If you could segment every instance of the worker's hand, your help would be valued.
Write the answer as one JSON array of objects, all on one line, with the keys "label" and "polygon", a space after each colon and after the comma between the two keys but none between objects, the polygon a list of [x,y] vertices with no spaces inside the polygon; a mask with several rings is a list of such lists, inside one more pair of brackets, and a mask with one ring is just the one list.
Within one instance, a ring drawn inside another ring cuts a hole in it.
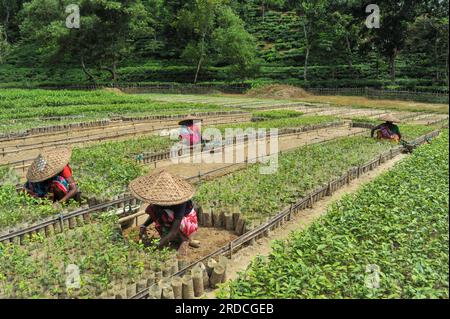
[{"label": "worker's hand", "polygon": [[147,227],[143,226],[141,226],[140,229],[139,233],[139,237],[142,239],[146,237],[147,235]]}]

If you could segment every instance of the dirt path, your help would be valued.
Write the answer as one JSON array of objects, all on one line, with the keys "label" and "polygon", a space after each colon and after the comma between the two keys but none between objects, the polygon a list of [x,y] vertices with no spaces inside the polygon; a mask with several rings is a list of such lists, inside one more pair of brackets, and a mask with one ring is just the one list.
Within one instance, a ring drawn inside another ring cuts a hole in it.
[{"label": "dirt path", "polygon": [[[356,134],[364,133],[367,129],[356,128],[352,128],[346,125],[338,127],[332,127],[309,132],[304,132],[291,136],[280,137],[278,143],[278,150],[282,152],[301,147],[306,145],[318,143]],[[163,170],[163,169],[173,174],[175,174],[185,178],[191,178],[212,170],[225,168],[231,165],[230,163],[213,163],[209,164],[205,163],[182,163],[176,164],[169,161],[158,162],[154,170],[155,172]],[[221,170],[216,173],[210,175],[210,177],[217,177],[246,166],[243,164],[241,165],[235,165],[225,170]],[[245,144],[244,149],[245,154],[248,154],[248,148]],[[223,159],[223,152],[218,155]],[[235,158],[236,154],[234,151],[233,155]],[[154,168],[154,164],[151,164]]]},{"label": "dirt path", "polygon": [[[376,119],[383,115],[387,114],[392,112],[377,109],[342,107],[335,107],[330,106],[326,107],[298,107],[295,109],[302,112],[306,115],[330,116],[334,116],[338,118],[346,119],[359,118],[369,118]],[[410,116],[415,113],[401,111],[394,113],[396,117],[402,118]]]},{"label": "dirt path", "polygon": [[[282,240],[287,238],[292,231],[304,230],[309,225],[320,217],[326,214],[328,206],[332,203],[341,199],[344,195],[355,192],[362,186],[370,182],[393,167],[398,162],[405,158],[408,155],[401,155],[383,164],[377,168],[358,179],[354,180],[348,185],[335,192],[331,197],[327,197],[315,204],[313,208],[307,209],[300,212],[292,218],[292,220],[271,232],[269,237],[264,237],[260,239],[252,246],[248,246],[233,254],[233,258],[228,264],[228,269],[227,276],[228,280],[236,279],[239,272],[245,271],[253,259],[258,256],[268,256],[271,251],[271,242],[275,240]],[[206,292],[206,298],[215,298],[214,290]]]},{"label": "dirt path", "polygon": [[410,124],[421,125],[428,125],[441,121],[448,120],[449,118],[449,116],[448,115],[436,114],[425,114],[425,115],[415,118],[409,121],[406,121]]},{"label": "dirt path", "polygon": [[[349,127],[348,124],[343,124],[342,126],[326,128],[315,131],[298,133],[294,135],[280,136],[278,143],[278,147],[279,151],[286,151],[306,145],[313,144],[338,138],[352,135],[364,133],[367,129]],[[232,166],[228,169],[224,169],[232,164],[224,162],[224,153],[219,153],[220,159],[220,163],[197,163],[187,162],[174,163],[170,160],[147,164],[152,168],[154,172],[160,171],[164,169],[172,173],[185,178],[191,178],[212,170],[221,169],[216,173],[209,175],[210,178],[221,176],[245,167],[245,164]],[[26,173],[29,163],[25,163],[23,167],[19,165],[16,169],[17,175],[23,179]],[[248,148],[246,144],[241,146],[244,150],[244,154],[248,154]],[[236,158],[236,152],[240,148],[236,148],[233,152],[233,158]],[[265,149],[269,150],[269,144],[267,141]]]}]

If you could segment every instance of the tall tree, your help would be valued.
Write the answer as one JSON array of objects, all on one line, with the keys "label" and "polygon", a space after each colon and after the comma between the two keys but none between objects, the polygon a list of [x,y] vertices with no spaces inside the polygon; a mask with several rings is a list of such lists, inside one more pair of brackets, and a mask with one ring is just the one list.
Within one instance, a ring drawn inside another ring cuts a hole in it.
[{"label": "tall tree", "polygon": [[20,20],[18,15],[23,6],[24,3],[31,0],[0,0],[0,22],[3,26],[2,31],[4,40],[10,43],[16,43],[19,39],[19,28]]},{"label": "tall tree", "polygon": [[335,40],[334,38],[335,44],[334,50],[339,56],[341,52],[345,55],[348,64],[352,69],[353,65],[353,62],[355,51],[358,45],[358,28],[360,25],[356,22],[354,17],[350,14],[342,13],[336,10],[331,16],[331,28],[330,33],[334,34]]},{"label": "tall tree", "polygon": [[224,7],[221,11],[221,13],[218,18],[218,25],[213,34],[213,46],[215,51],[215,57],[216,63],[228,65],[232,66],[232,73],[236,78],[236,75],[243,78],[256,72],[258,67],[257,54],[255,39],[245,29],[243,21],[236,15],[230,7]]},{"label": "tall tree", "polygon": [[[111,81],[118,81],[117,68],[118,64],[130,55],[133,49],[134,41],[137,37],[152,31],[149,25],[149,17],[140,0],[126,0],[122,1],[104,0],[33,0],[25,5],[23,10],[24,20],[21,26],[22,35],[25,41],[36,43],[43,58],[52,60],[65,58],[73,61],[77,58],[83,70],[90,79],[94,80],[93,76],[88,70],[88,66],[107,71],[111,74]],[[76,4],[80,7],[81,19],[80,29],[69,29],[66,25],[67,14],[64,9],[70,4]]]},{"label": "tall tree", "polygon": [[406,0],[399,0],[395,1],[389,0],[381,0],[376,2],[380,9],[380,22],[381,24],[379,29],[370,29],[369,33],[372,41],[382,55],[388,59],[391,80],[395,80],[396,76],[396,59],[404,47],[407,37],[408,27],[410,23],[414,21],[417,16],[420,7],[416,1]]},{"label": "tall tree", "polygon": [[194,83],[197,83],[198,76],[210,49],[212,31],[214,31],[216,17],[219,13],[222,1],[218,0],[196,0],[194,4],[189,8],[180,10],[177,25],[181,31],[185,31],[190,39],[191,39],[184,50],[183,55],[186,58],[197,61],[196,72],[194,78]]},{"label": "tall tree", "polygon": [[449,20],[447,16],[433,16],[429,14],[424,14],[417,18],[415,22],[411,24],[408,33],[408,37],[405,51],[412,54],[418,55],[422,55],[425,63],[435,69],[435,80],[439,81],[442,73],[448,85],[449,73],[448,75],[449,63]]},{"label": "tall tree", "polygon": [[205,64],[215,62],[218,58],[235,65],[243,66],[245,70],[249,70],[248,66],[255,57],[256,53],[256,46],[252,37],[246,32],[242,21],[223,0],[196,0],[193,4],[181,10],[180,10],[176,24],[179,31],[188,41],[181,56],[185,59],[194,62],[195,60],[196,68],[194,79],[194,83],[197,83],[201,69]]},{"label": "tall tree", "polygon": [[305,57],[304,62],[304,80],[308,82],[308,69],[311,51],[312,49],[320,40],[319,34],[321,30],[320,26],[326,21],[328,14],[327,8],[328,2],[327,0],[289,0],[288,3],[289,7],[295,10],[301,19],[302,30],[301,31],[304,36]]},{"label": "tall tree", "polygon": [[0,24],[0,64],[1,64],[6,61],[6,57],[10,50],[10,44],[6,40],[4,31],[4,27]]}]

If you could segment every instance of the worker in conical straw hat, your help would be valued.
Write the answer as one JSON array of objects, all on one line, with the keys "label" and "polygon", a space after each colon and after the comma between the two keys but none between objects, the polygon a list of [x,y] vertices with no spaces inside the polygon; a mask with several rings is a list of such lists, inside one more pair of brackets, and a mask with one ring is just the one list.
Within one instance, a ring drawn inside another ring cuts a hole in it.
[{"label": "worker in conical straw hat", "polygon": [[179,137],[182,144],[189,146],[192,146],[202,142],[201,128],[200,126],[202,121],[200,118],[190,115],[181,120],[178,124],[180,125],[180,133]]},{"label": "worker in conical straw hat", "polygon": [[373,137],[375,132],[377,131],[377,138],[380,139],[385,139],[390,140],[395,142],[399,142],[401,140],[402,136],[399,127],[393,123],[398,123],[402,122],[391,114],[388,114],[381,117],[380,118],[381,121],[385,122],[371,129],[371,137]]},{"label": "worker in conical straw hat", "polygon": [[154,174],[150,174],[136,179],[130,183],[129,188],[133,195],[144,202],[149,203],[146,212],[149,216],[145,223],[140,227],[140,233],[141,239],[146,233],[147,229],[153,222],[161,238],[159,245],[160,248],[168,247],[176,249],[182,257],[186,254],[190,238],[198,229],[197,213],[191,200],[195,192],[194,187],[181,178],[164,171]]},{"label": "worker in conical straw hat", "polygon": [[30,195],[37,198],[46,198],[56,202],[64,203],[71,199],[75,199],[79,195],[77,185],[73,177],[72,170],[69,163],[72,153],[71,149],[67,147],[63,147],[41,152],[39,155],[32,163],[28,170],[26,177],[27,181],[24,186],[24,190]]}]

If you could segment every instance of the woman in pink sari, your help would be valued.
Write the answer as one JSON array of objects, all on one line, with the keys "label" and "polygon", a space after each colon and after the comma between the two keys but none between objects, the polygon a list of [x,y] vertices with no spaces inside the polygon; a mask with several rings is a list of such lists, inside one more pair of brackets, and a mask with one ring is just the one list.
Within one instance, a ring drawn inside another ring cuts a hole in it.
[{"label": "woman in pink sari", "polygon": [[180,140],[184,145],[189,146],[193,146],[198,144],[202,142],[201,129],[201,119],[191,116],[189,116],[179,122],[180,127]]}]

